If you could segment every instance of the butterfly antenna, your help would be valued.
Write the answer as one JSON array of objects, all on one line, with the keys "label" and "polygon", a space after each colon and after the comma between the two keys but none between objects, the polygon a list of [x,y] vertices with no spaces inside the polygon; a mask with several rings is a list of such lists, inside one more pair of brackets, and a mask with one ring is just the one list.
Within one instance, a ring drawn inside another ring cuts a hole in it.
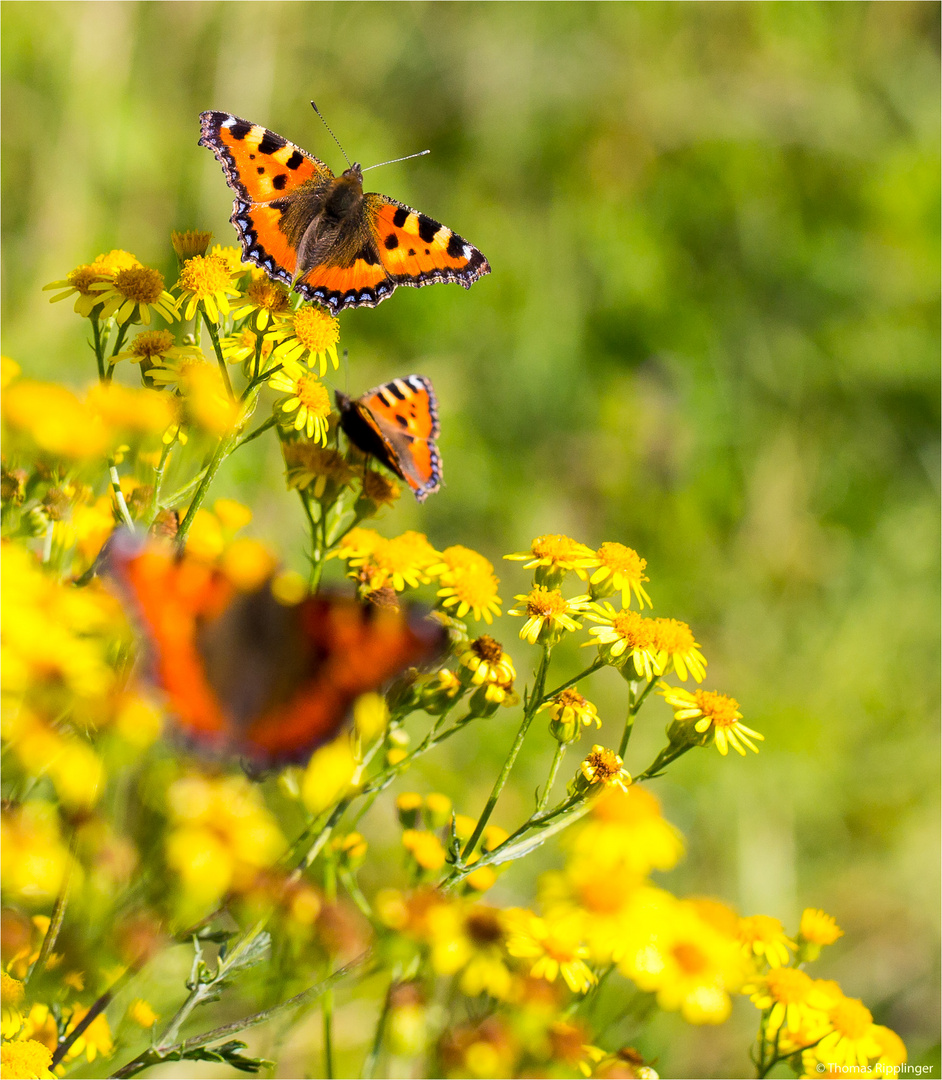
[{"label": "butterfly antenna", "polygon": [[425,150],[395,159],[393,159],[364,168],[360,171],[365,172],[386,165],[408,160],[429,154],[431,150]]},{"label": "butterfly antenna", "polygon": [[352,163],[346,153],[341,143],[330,127],[327,123],[313,99],[310,103],[315,112],[322,122],[340,149],[347,163],[348,167],[352,167]]}]

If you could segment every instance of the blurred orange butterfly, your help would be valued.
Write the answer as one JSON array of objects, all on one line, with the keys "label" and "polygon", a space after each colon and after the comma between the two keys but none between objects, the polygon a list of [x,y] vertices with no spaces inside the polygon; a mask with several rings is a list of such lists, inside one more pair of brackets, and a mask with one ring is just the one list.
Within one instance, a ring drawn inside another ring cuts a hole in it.
[{"label": "blurred orange butterfly", "polygon": [[340,415],[340,424],[349,440],[362,451],[376,458],[411,487],[416,498],[420,503],[439,489],[442,479],[442,464],[436,441],[439,431],[437,401],[430,380],[420,375],[410,375],[371,389],[358,399],[352,399],[336,390],[335,395]]},{"label": "blurred orange butterfly", "polygon": [[164,692],[179,729],[197,749],[217,755],[242,755],[256,770],[305,758],[313,749],[337,735],[358,695],[379,689],[410,666],[432,662],[444,649],[448,637],[443,627],[415,612],[361,604],[343,595],[309,595],[296,604],[284,605],[274,598],[269,585],[241,592],[226,574],[190,556],[176,556],[171,545],[151,542],[143,546],[126,534],[116,534],[109,548],[108,568],[131,599],[150,644],[151,677]]},{"label": "blurred orange butterfly", "polygon": [[304,299],[321,303],[336,313],[348,307],[373,307],[390,296],[398,285],[419,287],[436,282],[455,282],[466,288],[491,269],[482,253],[446,226],[382,194],[363,192],[361,166],[355,162],[338,178],[324,163],[272,131],[225,112],[203,111],[199,144],[210,148],[221,163],[229,186],[236,192],[231,221],[237,229],[245,260],[264,268],[271,277],[293,286]]}]

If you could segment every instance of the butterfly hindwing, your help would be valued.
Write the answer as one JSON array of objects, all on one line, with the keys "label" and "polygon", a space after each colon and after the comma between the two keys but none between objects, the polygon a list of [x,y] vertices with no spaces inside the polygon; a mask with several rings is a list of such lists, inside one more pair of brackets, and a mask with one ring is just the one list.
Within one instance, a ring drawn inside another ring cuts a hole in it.
[{"label": "butterfly hindwing", "polygon": [[358,399],[350,399],[338,393],[337,400],[341,415],[341,424],[348,437],[362,451],[375,457],[410,485],[419,503],[439,489],[442,479],[442,464],[436,441],[439,434],[437,402],[431,382],[423,376],[411,375],[372,389]]},{"label": "butterfly hindwing", "polygon": [[224,112],[202,112],[200,145],[209,147],[223,166],[227,181],[236,193],[231,220],[237,229],[245,259],[263,267],[271,277],[293,286],[304,299],[324,305],[335,314],[348,307],[377,306],[400,285],[418,287],[437,282],[455,282],[466,288],[491,269],[482,253],[445,226],[382,194],[362,192],[362,169],[355,163],[337,178],[326,165],[272,131]]},{"label": "butterfly hindwing", "polygon": [[170,547],[151,543],[143,546],[120,533],[109,555],[110,569],[132,600],[149,643],[152,679],[164,692],[180,733],[196,748],[215,755],[239,755],[260,770],[281,762],[302,760],[315,748],[335,736],[343,725],[356,696],[379,689],[407,667],[431,662],[445,647],[447,635],[443,627],[412,611],[373,607],[342,595],[315,595],[289,606],[276,601],[267,583],[253,590],[238,590],[225,574],[192,557],[176,557]]}]

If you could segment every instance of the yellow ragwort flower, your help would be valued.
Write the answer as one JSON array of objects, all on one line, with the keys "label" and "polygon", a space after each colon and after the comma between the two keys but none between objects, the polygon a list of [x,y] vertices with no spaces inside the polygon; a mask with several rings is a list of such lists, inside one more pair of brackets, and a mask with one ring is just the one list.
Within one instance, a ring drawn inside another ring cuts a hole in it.
[{"label": "yellow ragwort flower", "polygon": [[706,660],[703,656],[690,628],[686,623],[672,619],[659,617],[654,620],[654,646],[657,652],[662,674],[668,671],[671,667],[682,681],[686,681],[688,670],[696,682],[702,682],[705,676]]},{"label": "yellow ragwort flower", "polygon": [[212,249],[210,255],[221,260],[233,276],[238,276],[250,270],[250,264],[243,262],[243,253],[240,247],[215,244]]},{"label": "yellow ragwort flower", "polygon": [[553,982],[560,973],[572,993],[585,993],[596,983],[596,977],[584,960],[590,953],[584,942],[584,920],[581,912],[552,913],[543,919],[526,909],[510,909],[505,915],[510,931],[506,950],[512,956],[532,962],[528,972],[531,978]]},{"label": "yellow ragwort flower", "polygon": [[742,992],[749,995],[753,1004],[764,1013],[768,1012],[764,1026],[765,1037],[770,1041],[780,1043],[783,1048],[796,1048],[814,1041],[827,1030],[826,1016],[813,1003],[814,980],[801,969],[781,966],[772,968],[764,975],[743,985]]},{"label": "yellow ragwort flower", "polygon": [[146,383],[149,379],[150,370],[155,366],[163,366],[166,360],[204,360],[201,350],[195,345],[176,346],[174,336],[169,330],[152,330],[139,333],[128,347],[111,358],[112,365],[123,359],[128,359],[131,363],[140,364],[142,377]]},{"label": "yellow ragwort flower", "polygon": [[192,230],[182,231],[171,230],[171,244],[178,258],[182,262],[195,256],[205,256],[213,233],[209,231]]},{"label": "yellow ragwort flower", "polygon": [[157,269],[138,265],[117,271],[112,278],[89,285],[91,292],[97,292],[103,305],[99,317],[103,319],[114,317],[120,325],[132,321],[150,324],[152,310],[169,323],[177,319],[176,302],[170,293],[165,290],[163,276]]},{"label": "yellow ragwort flower", "polygon": [[441,587],[437,594],[445,609],[454,608],[453,615],[461,620],[469,613],[477,620],[483,619],[489,626],[493,621],[494,616],[500,614],[501,600],[497,593],[499,579],[493,574],[493,566],[488,560],[469,549],[457,545],[446,549],[442,554],[442,563],[429,568],[429,573],[440,577]]},{"label": "yellow ragwort flower", "polygon": [[838,926],[835,919],[820,909],[806,908],[802,914],[800,923],[799,936],[802,941],[820,946],[832,944],[844,934],[843,930]]},{"label": "yellow ragwort flower", "polygon": [[604,603],[587,612],[587,617],[600,624],[588,630],[598,646],[600,659],[619,668],[624,668],[629,660],[636,675],[650,680],[662,674],[664,661],[657,646],[657,625],[655,620],[630,610],[616,611],[612,605]]},{"label": "yellow ragwort flower", "polygon": [[504,652],[501,644],[488,635],[482,635],[467,644],[458,657],[459,664],[464,669],[471,684],[480,685],[486,682],[511,683],[517,677],[511,658]]},{"label": "yellow ragwort flower", "polygon": [[567,601],[559,590],[537,585],[529,593],[515,596],[518,606],[507,613],[511,615],[527,617],[519,633],[520,638],[534,644],[539,640],[546,645],[555,644],[564,630],[573,631],[582,627],[572,616],[580,613],[589,599],[587,595],[573,598]]},{"label": "yellow ragwort flower", "polygon": [[328,420],[331,410],[331,402],[326,387],[316,376],[297,365],[286,365],[282,370],[275,373],[268,381],[273,390],[291,395],[279,403],[281,418],[290,424],[296,430],[305,434],[308,439],[322,445],[326,444],[329,429]]},{"label": "yellow ragwort flower", "polygon": [[604,542],[596,553],[594,573],[590,569],[576,569],[579,576],[589,581],[591,597],[596,601],[621,591],[623,608],[629,608],[633,595],[637,600],[640,608],[651,607],[652,603],[642,583],[649,580],[645,573],[646,561],[630,548],[617,542]]},{"label": "yellow ragwort flower", "polygon": [[407,829],[402,833],[402,844],[421,868],[425,870],[433,871],[441,869],[444,865],[446,860],[446,852],[440,840],[436,834],[427,830]]},{"label": "yellow ragwort flower", "polygon": [[240,294],[233,284],[231,272],[226,260],[214,255],[203,256],[197,255],[185,261],[175,287],[180,291],[179,305],[183,308],[183,319],[188,320],[192,319],[201,305],[212,322],[218,323],[221,314],[228,315],[230,311],[230,297],[236,297]]},{"label": "yellow ragwort flower", "polygon": [[290,311],[290,299],[288,291],[285,286],[269,278],[264,269],[252,268],[250,281],[245,288],[243,299],[231,308],[233,319],[239,319],[255,313],[254,328],[259,331],[264,331],[274,317],[284,315]]},{"label": "yellow ragwort flower", "polygon": [[593,549],[564,535],[558,534],[547,534],[536,538],[532,541],[530,551],[505,555],[505,559],[524,562],[524,569],[536,568],[533,584],[556,588],[560,585],[569,571],[574,570],[579,571],[598,564]]},{"label": "yellow ragwort flower", "polygon": [[765,960],[771,968],[784,967],[790,963],[789,949],[794,950],[797,946],[786,934],[781,921],[773,917],[764,915],[739,918],[739,937],[747,956],[754,956]]},{"label": "yellow ragwort flower", "polygon": [[882,1048],[877,1038],[871,1012],[860,1000],[848,998],[842,994],[826,1011],[831,1031],[824,1035],[811,1052],[814,1059],[826,1066],[835,1066],[863,1068],[867,1066],[871,1060],[879,1057]]},{"label": "yellow ragwort flower", "polygon": [[613,751],[596,743],[581,764],[579,771],[570,785],[570,794],[597,794],[606,789],[615,788],[625,791],[631,783],[631,776],[623,767],[623,759]]},{"label": "yellow ragwort flower", "polygon": [[348,533],[334,554],[347,561],[350,576],[355,577],[372,591],[389,585],[397,592],[429,582],[428,568],[439,560],[440,556],[430,544],[424,534],[409,530],[398,537],[386,540],[373,530],[358,527]]},{"label": "yellow ragwort flower", "polygon": [[0,1050],[0,1075],[21,1080],[55,1080],[55,1075],[50,1071],[52,1051],[40,1042],[32,1039],[23,1039],[12,1041],[4,1041]]},{"label": "yellow ragwort flower", "polygon": [[540,706],[537,711],[550,710],[550,731],[560,743],[568,743],[580,736],[582,726],[587,727],[594,723],[597,727],[601,727],[601,720],[594,705],[573,687],[568,687]]},{"label": "yellow ragwort flower", "polygon": [[297,311],[279,318],[276,327],[277,344],[276,351],[279,361],[287,363],[305,363],[312,368],[319,364],[321,377],[326,373],[328,357],[335,371],[339,366],[337,344],[339,337],[339,321],[317,305],[302,304]]},{"label": "yellow ragwort flower", "polygon": [[366,469],[362,478],[361,497],[378,508],[384,505],[393,505],[401,495],[401,488],[396,482],[384,475],[372,469]]},{"label": "yellow ragwort flower", "polygon": [[325,499],[332,503],[340,491],[350,483],[354,475],[344,457],[336,450],[323,447],[314,442],[302,440],[281,442],[286,465],[286,478],[288,487],[310,492],[317,500]]},{"label": "yellow ragwort flower", "polygon": [[686,724],[693,721],[694,730],[706,739],[711,734],[720,753],[725,756],[731,746],[743,757],[747,748],[758,754],[758,748],[752,740],[764,741],[764,736],[741,723],[742,715],[736,700],[724,694],[699,689],[691,693],[683,689],[661,684],[658,691],[673,709],[675,722]]}]

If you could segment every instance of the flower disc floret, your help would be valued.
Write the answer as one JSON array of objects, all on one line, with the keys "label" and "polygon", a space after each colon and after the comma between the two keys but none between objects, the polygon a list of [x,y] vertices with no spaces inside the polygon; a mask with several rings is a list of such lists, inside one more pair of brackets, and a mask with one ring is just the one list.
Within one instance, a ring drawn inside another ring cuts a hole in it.
[{"label": "flower disc floret", "polygon": [[742,715],[736,700],[724,694],[713,691],[697,690],[691,693],[681,688],[674,688],[661,683],[659,692],[673,709],[675,722],[686,723],[693,721],[694,730],[702,736],[711,734],[720,753],[725,756],[730,746],[744,757],[747,748],[757,753],[758,749],[752,739],[764,740],[764,736],[741,723]]},{"label": "flower disc floret", "polygon": [[622,595],[622,607],[629,608],[633,596],[637,599],[639,608],[652,607],[651,601],[642,584],[649,580],[645,573],[646,561],[631,548],[616,542],[604,542],[596,553],[596,568],[590,577],[585,569],[576,570],[580,577],[588,577],[591,594],[595,600],[619,591]]},{"label": "flower disc floret", "polygon": [[281,284],[271,280],[263,270],[253,270],[242,301],[232,308],[233,318],[237,319],[255,313],[255,327],[260,331],[264,331],[273,317],[286,314],[290,309],[290,298],[287,289]]},{"label": "flower disc floret", "polygon": [[559,590],[537,585],[529,593],[515,596],[518,606],[508,612],[512,615],[527,617],[519,633],[520,638],[534,644],[540,639],[549,644],[556,640],[563,630],[577,631],[582,625],[571,616],[580,612],[583,604],[589,600],[588,596],[580,596],[567,601]]},{"label": "flower disc floret", "polygon": [[339,321],[318,306],[305,304],[292,314],[279,321],[278,334],[280,339],[277,349],[278,358],[283,361],[298,363],[305,362],[311,367],[318,365],[322,376],[326,373],[328,357],[335,371],[339,366],[337,344],[339,337]]},{"label": "flower disc floret", "polygon": [[560,742],[567,743],[578,737],[583,726],[587,727],[594,723],[597,727],[601,727],[601,720],[594,705],[572,686],[563,690],[539,707],[538,711],[550,710],[550,731]]},{"label": "flower disc floret", "polygon": [[704,658],[689,626],[684,622],[668,618],[656,618],[655,622],[654,646],[658,653],[662,669],[661,673],[667,671],[670,664],[680,680],[685,681],[688,673],[698,682],[703,682],[707,662]]},{"label": "flower disc floret", "polygon": [[658,647],[657,628],[656,621],[628,609],[617,611],[609,603],[595,606],[595,612],[589,612],[587,617],[600,624],[589,629],[589,634],[596,639],[601,660],[620,668],[630,661],[637,676],[650,680],[662,674],[664,662]]},{"label": "flower disc floret", "polygon": [[469,643],[459,655],[459,663],[469,674],[470,682],[475,685],[480,685],[486,682],[510,683],[517,677],[511,658],[504,652],[501,644],[488,635],[482,635]]},{"label": "flower disc floret", "polygon": [[567,572],[574,570],[581,570],[596,565],[595,552],[590,548],[562,534],[547,534],[533,539],[529,552],[520,552],[506,555],[505,559],[524,562],[524,569],[536,568],[534,583],[555,588],[561,584]]},{"label": "flower disc floret", "polygon": [[622,758],[612,750],[596,744],[581,764],[574,781],[570,786],[573,794],[599,793],[607,788],[615,788],[625,791],[631,782],[631,776],[624,770]]},{"label": "flower disc floret", "polygon": [[303,432],[307,438],[321,444],[326,444],[329,429],[328,420],[331,410],[330,397],[324,384],[313,374],[294,365],[277,372],[268,380],[272,389],[291,395],[279,404],[283,419],[289,419],[294,429]]},{"label": "flower disc floret", "polygon": [[201,305],[210,319],[218,323],[221,314],[228,315],[230,311],[230,297],[239,296],[238,290],[233,286],[231,270],[225,260],[212,254],[205,256],[194,256],[183,264],[176,286],[180,291],[180,304],[184,306],[183,317],[187,320],[192,319]]},{"label": "flower disc floret", "polygon": [[397,501],[401,494],[401,488],[395,481],[372,469],[368,469],[363,473],[362,484],[362,498],[373,504],[376,509],[385,505],[391,506]]},{"label": "flower disc floret", "polygon": [[111,280],[101,281],[91,286],[92,291],[98,291],[102,307],[99,318],[105,319],[113,317],[121,324],[131,321],[140,321],[148,325],[151,320],[151,309],[167,321],[173,321],[177,318],[176,301],[164,288],[164,277],[157,269],[143,266],[135,266],[117,271]]}]

